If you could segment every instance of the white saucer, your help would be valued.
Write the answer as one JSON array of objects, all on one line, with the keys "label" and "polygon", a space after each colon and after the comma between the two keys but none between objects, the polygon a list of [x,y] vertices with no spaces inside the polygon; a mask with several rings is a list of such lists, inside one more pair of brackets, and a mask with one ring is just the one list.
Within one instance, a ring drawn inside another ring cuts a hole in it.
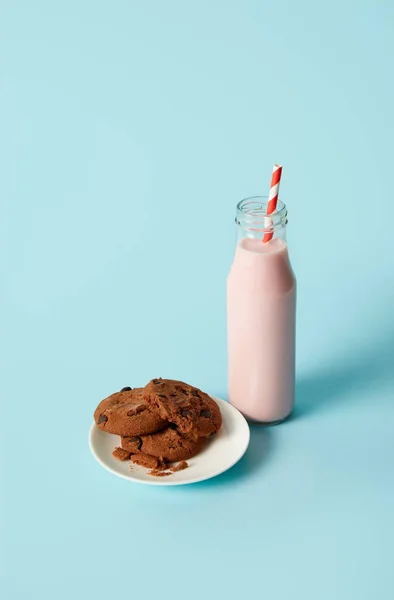
[{"label": "white saucer", "polygon": [[240,412],[230,404],[218,398],[213,397],[218,404],[222,413],[223,423],[221,429],[207,444],[206,448],[196,456],[188,460],[188,468],[165,477],[156,477],[148,475],[147,470],[128,461],[123,462],[119,461],[112,456],[113,449],[119,445],[120,440],[119,436],[107,433],[97,428],[94,422],[91,426],[89,440],[90,448],[97,461],[106,469],[118,476],[129,480],[146,484],[164,486],[189,484],[205,480],[218,475],[229,469],[240,460],[246,451],[249,444],[250,432],[247,422]]}]

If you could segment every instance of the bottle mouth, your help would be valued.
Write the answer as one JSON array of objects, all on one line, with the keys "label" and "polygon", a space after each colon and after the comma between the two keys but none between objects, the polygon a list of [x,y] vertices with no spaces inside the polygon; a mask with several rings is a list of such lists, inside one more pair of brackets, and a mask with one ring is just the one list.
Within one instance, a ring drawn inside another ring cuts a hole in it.
[{"label": "bottle mouth", "polygon": [[256,231],[269,232],[281,227],[287,226],[287,210],[286,206],[282,201],[278,200],[276,209],[274,213],[267,215],[268,197],[264,196],[252,196],[242,200],[237,204],[235,223],[243,229]]}]

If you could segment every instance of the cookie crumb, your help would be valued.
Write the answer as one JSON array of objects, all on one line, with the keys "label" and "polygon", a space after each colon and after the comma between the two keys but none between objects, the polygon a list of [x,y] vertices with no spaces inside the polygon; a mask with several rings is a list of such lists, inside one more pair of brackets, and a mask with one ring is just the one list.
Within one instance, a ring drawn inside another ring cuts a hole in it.
[{"label": "cookie crumb", "polygon": [[160,464],[155,468],[150,470],[148,474],[152,476],[161,477],[167,476],[184,469],[188,468],[188,464],[185,460],[178,462],[178,465],[170,467],[170,466],[164,463]]},{"label": "cookie crumb", "polygon": [[173,472],[175,472],[180,471],[185,469],[189,466],[187,462],[183,460],[184,461],[179,462],[178,465],[171,467],[170,471]]},{"label": "cookie crumb", "polygon": [[117,447],[113,450],[112,455],[112,456],[118,460],[123,461],[129,460],[131,455],[130,456],[130,452],[127,451],[122,448],[118,447]]},{"label": "cookie crumb", "polygon": [[167,476],[172,474],[172,472],[158,469],[153,469],[149,471],[148,470],[148,475],[159,477],[162,477]]}]

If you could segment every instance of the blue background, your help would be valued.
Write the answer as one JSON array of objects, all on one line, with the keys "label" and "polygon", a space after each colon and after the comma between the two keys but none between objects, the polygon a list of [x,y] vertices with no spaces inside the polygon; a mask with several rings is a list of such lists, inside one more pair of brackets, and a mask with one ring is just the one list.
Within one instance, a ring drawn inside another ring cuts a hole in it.
[{"label": "blue background", "polygon": [[[245,1],[20,1],[3,0],[0,10],[1,67],[0,218],[1,312],[1,381],[3,464],[3,591],[5,600],[172,596],[315,600],[393,598],[394,480],[394,262],[392,168],[394,87],[392,78],[394,9],[390,1],[275,2]],[[253,428],[250,450],[236,468],[212,481],[176,489],[147,488],[110,476],[90,456],[87,440],[93,409],[100,399],[125,385],[138,386],[155,376],[181,378],[226,398],[225,280],[235,244],[233,220],[236,201],[249,195],[267,192],[273,162],[284,164],[281,196],[289,208],[289,245],[299,286],[297,360],[297,410],[290,422],[271,429]]]}]

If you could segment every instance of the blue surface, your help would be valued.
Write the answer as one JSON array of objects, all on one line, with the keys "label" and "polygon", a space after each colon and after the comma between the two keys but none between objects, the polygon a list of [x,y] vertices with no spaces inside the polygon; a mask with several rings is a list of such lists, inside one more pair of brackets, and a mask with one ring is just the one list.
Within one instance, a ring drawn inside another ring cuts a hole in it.
[{"label": "blue surface", "polygon": [[[0,3],[1,89],[0,267],[3,285],[1,316],[1,384],[3,453],[6,458],[2,476],[4,569],[2,592],[4,600],[91,598],[172,598],[186,588],[190,600],[203,597],[332,600],[393,599],[394,499],[394,257],[392,180],[393,114],[393,3],[373,1],[289,2],[77,1],[24,1]],[[281,195],[290,212],[289,245],[299,286],[297,360],[297,409],[293,420],[273,429],[253,429],[250,451],[233,470],[207,483],[176,489],[154,489],[128,483],[105,472],[89,454],[87,436],[96,402],[124,385],[141,385],[153,376],[179,377],[226,398],[225,280],[235,243],[233,224],[235,203],[244,196],[266,192],[273,163],[277,161],[284,165]]]}]

